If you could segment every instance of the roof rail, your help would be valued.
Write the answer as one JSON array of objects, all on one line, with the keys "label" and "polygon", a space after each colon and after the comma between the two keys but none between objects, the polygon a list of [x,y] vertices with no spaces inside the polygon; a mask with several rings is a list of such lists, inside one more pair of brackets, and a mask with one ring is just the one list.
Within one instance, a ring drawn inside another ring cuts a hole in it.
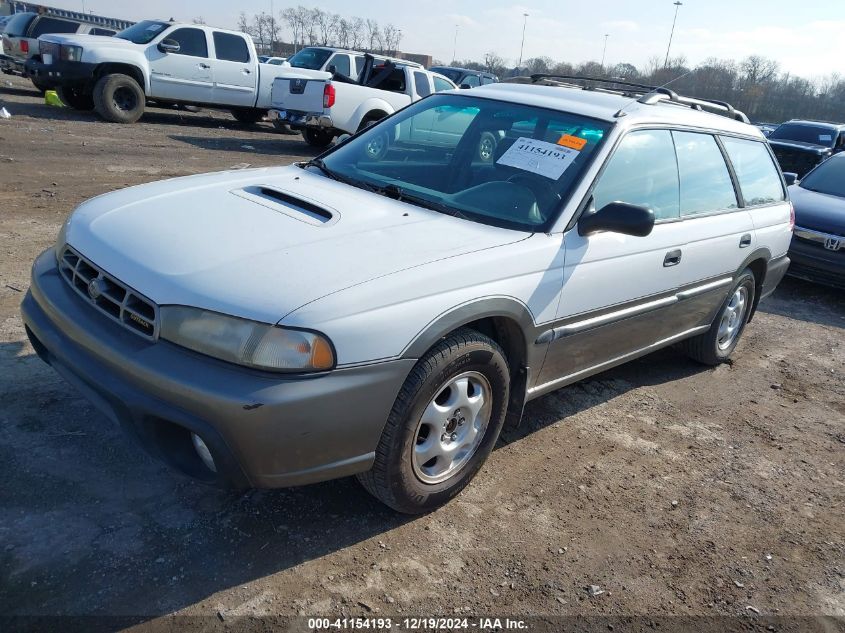
[{"label": "roof rail", "polygon": [[[637,101],[642,104],[651,105],[661,102],[668,102],[686,106],[698,110],[724,115],[744,123],[750,123],[748,117],[728,103],[723,101],[682,96],[664,86],[654,86],[610,78],[555,74],[539,73],[530,75],[532,83],[536,83],[544,79],[558,79],[588,81],[612,85],[621,86],[628,89],[619,89],[607,88],[603,86],[597,89],[603,91],[627,94],[633,93],[642,95]],[[574,85],[585,90],[596,90],[597,88]],[[625,114],[621,111],[616,116],[621,116]]]}]

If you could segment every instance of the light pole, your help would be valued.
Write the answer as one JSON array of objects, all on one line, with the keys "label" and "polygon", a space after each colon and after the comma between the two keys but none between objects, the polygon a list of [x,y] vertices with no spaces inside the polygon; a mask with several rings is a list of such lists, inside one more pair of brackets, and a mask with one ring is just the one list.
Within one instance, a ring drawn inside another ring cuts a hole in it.
[{"label": "light pole", "polygon": [[605,34],[604,37],[605,38],[603,51],[601,65],[602,71],[604,68],[608,39],[609,38],[609,34]]},{"label": "light pole", "polygon": [[452,62],[456,62],[456,45],[458,33],[459,26],[457,23],[455,26],[455,32],[453,44],[453,49]]},{"label": "light pole", "polygon": [[674,1],[675,8],[675,12],[671,31],[665,60],[664,65],[665,69],[668,65],[668,61],[677,18],[679,8],[684,4],[679,0]]},{"label": "light pole", "polygon": [[521,47],[520,52],[519,61],[517,66],[520,67],[522,62],[524,46],[525,34],[527,23],[527,18],[529,15],[528,13],[524,13],[524,23],[522,37]]}]

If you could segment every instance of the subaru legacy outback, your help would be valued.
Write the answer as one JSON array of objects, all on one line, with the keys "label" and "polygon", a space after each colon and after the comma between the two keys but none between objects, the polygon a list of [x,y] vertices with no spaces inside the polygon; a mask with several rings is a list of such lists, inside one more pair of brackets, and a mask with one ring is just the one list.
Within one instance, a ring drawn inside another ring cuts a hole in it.
[{"label": "subaru legacy outback", "polygon": [[[282,487],[356,475],[368,491],[397,511],[427,512],[455,496],[480,471],[505,423],[518,424],[526,401],[673,343],[701,362],[713,366],[729,358],[760,300],[772,292],[787,270],[792,220],[785,184],[763,135],[731,106],[682,97],[664,88],[610,85],[602,91],[537,77],[533,85],[498,84],[431,95],[341,143],[314,160],[289,166],[197,175],[130,188],[86,201],[71,214],[53,247],[37,258],[21,312],[35,352],[154,454],[194,478],[239,487]],[[478,146],[486,138],[491,156],[480,156]]]}]

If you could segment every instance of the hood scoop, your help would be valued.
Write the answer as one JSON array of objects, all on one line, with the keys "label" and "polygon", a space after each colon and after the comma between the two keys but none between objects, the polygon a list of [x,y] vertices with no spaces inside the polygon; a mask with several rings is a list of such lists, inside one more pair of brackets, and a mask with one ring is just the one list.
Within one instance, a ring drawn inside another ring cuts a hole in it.
[{"label": "hood scoop", "polygon": [[315,226],[327,226],[335,223],[340,218],[339,213],[324,206],[291,194],[278,188],[268,185],[256,185],[230,191],[231,194],[249,200],[294,219]]}]

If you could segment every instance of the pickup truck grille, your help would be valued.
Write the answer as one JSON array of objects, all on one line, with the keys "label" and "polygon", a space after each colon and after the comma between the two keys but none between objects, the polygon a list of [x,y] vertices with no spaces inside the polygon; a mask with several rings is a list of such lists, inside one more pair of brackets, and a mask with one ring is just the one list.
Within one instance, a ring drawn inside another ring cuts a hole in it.
[{"label": "pickup truck grille", "polygon": [[135,333],[149,340],[156,340],[159,330],[159,312],[156,304],[133,290],[101,269],[70,247],[66,246],[60,258],[59,269],[66,282],[87,302],[109,317]]},{"label": "pickup truck grille", "polygon": [[783,172],[792,172],[797,173],[799,178],[803,177],[808,172],[820,162],[820,158],[817,154],[797,149],[773,146],[773,150],[780,166]]}]

